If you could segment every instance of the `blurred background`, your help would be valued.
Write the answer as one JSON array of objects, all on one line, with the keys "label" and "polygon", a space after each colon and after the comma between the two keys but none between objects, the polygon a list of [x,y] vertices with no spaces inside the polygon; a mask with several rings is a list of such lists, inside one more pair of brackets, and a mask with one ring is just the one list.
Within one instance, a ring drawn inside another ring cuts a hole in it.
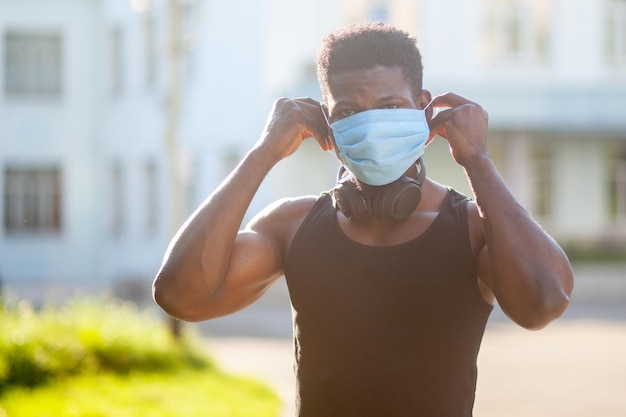
[{"label": "blurred background", "polygon": [[[171,237],[183,221],[218,185],[258,138],[274,100],[280,96],[320,98],[315,71],[315,57],[321,38],[331,30],[365,19],[394,23],[417,37],[424,59],[424,87],[436,95],[451,91],[482,104],[490,116],[489,151],[509,186],[545,229],[563,245],[575,266],[576,286],[569,319],[536,337],[504,325],[502,312],[495,311],[486,334],[478,408],[486,415],[544,415],[586,415],[623,416],[626,362],[620,359],[626,344],[626,25],[626,0],[0,0],[0,281],[4,294],[39,305],[78,293],[106,292],[151,307],[150,286]],[[293,401],[290,310],[286,286],[280,280],[259,302],[238,314],[198,325],[210,337],[218,360],[234,369],[254,372],[271,381],[287,405]],[[318,193],[333,186],[338,165],[332,154],[321,152],[315,143],[305,143],[296,154],[280,163],[267,178],[249,210],[251,215],[279,197]],[[462,171],[451,159],[446,142],[438,137],[426,150],[428,173],[434,179],[472,195]],[[263,337],[278,342],[280,347],[251,341],[235,342],[229,336]]]},{"label": "blurred background", "polygon": [[[124,296],[149,296],[149,286],[169,240],[183,220],[227,174],[257,139],[274,100],[281,96],[309,96],[319,99],[315,70],[315,56],[321,37],[331,30],[355,21],[380,20],[396,24],[416,36],[424,57],[424,86],[435,95],[453,91],[483,105],[490,115],[490,153],[512,190],[545,228],[566,248],[572,260],[626,259],[626,0],[315,0],[0,0],[0,214],[0,275],[5,288],[35,301],[80,290],[112,289]],[[310,142],[270,174],[249,211],[254,213],[278,197],[317,193],[332,187],[338,165],[333,157]],[[445,141],[438,138],[427,150],[429,176],[471,194],[462,171],[451,159]]]}]

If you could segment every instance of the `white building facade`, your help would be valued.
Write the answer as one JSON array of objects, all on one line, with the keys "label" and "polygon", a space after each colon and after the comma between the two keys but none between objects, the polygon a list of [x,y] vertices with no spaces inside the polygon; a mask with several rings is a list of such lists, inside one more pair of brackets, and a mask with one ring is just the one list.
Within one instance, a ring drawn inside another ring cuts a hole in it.
[{"label": "white building facade", "polygon": [[66,1],[44,2],[22,1],[1,1],[0,6],[0,53],[3,57],[0,76],[3,82],[0,91],[0,161],[2,172],[2,227],[0,231],[0,272],[6,285],[16,281],[37,284],[43,280],[63,280],[68,282],[93,278],[94,268],[97,264],[102,230],[96,222],[99,196],[97,170],[98,107],[97,76],[98,57],[93,39],[97,37],[98,16],[94,2]]},{"label": "white building facade", "polygon": [[[351,22],[371,19],[391,21],[416,35],[424,56],[425,74],[424,87],[436,95],[450,90],[482,104],[490,114],[490,150],[509,186],[548,230],[563,243],[626,243],[626,0],[438,0],[337,1],[243,0],[0,0],[0,187],[2,193],[0,239],[0,275],[7,287],[44,296],[70,288],[104,288],[135,281],[147,289],[174,230],[226,175],[258,137],[274,99],[282,95],[320,97],[315,85],[314,62],[320,39],[328,31]],[[254,212],[279,197],[318,192],[332,186],[337,164],[331,154],[321,152],[314,143],[307,143],[292,157],[282,162],[268,177],[250,211]],[[436,140],[426,151],[429,176],[469,193],[462,171],[451,159],[444,140]]]}]

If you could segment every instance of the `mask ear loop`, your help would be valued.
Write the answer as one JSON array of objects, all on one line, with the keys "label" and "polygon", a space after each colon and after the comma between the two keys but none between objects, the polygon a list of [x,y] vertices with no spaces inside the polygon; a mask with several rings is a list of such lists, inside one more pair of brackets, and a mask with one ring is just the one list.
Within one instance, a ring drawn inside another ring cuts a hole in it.
[{"label": "mask ear loop", "polygon": [[344,175],[346,174],[347,170],[343,164],[341,164],[337,174],[336,182],[339,183],[344,180]]},{"label": "mask ear loop", "polygon": [[430,120],[426,120],[430,128],[431,121],[435,119],[440,112],[450,109],[451,107],[447,106],[443,107],[436,107],[432,106],[433,103],[435,99],[434,97],[424,108],[423,110],[426,111],[430,106],[432,109],[432,114]]},{"label": "mask ear loop", "polygon": [[416,163],[416,166],[418,170],[418,174],[416,180],[417,183],[420,187],[424,184],[426,176],[426,172],[425,165],[421,156]]},{"label": "mask ear loop", "polygon": [[327,113],[327,109],[325,105],[321,104],[320,106],[322,114],[326,123],[326,124],[328,131],[328,137],[331,141],[334,148],[335,144],[334,133],[331,126]]}]

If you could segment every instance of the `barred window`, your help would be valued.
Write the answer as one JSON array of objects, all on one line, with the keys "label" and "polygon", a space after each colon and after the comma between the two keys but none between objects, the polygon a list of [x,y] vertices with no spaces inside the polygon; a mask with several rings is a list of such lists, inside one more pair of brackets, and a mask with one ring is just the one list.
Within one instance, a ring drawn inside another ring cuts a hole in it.
[{"label": "barred window", "polygon": [[610,165],[609,189],[610,201],[610,212],[612,217],[619,225],[624,226],[626,225],[626,147],[620,147],[614,152]]},{"label": "barred window", "polygon": [[123,236],[125,228],[125,202],[126,194],[125,183],[126,177],[124,168],[120,161],[115,161],[111,167],[110,174],[110,197],[111,201],[110,212],[110,230],[113,237],[117,238]]},{"label": "barred window", "polygon": [[606,49],[608,61],[610,65],[621,68],[626,67],[626,0],[608,0],[607,5],[607,9],[605,29],[606,33]]},{"label": "barred window", "polygon": [[121,94],[124,88],[125,79],[124,78],[125,63],[124,58],[124,33],[120,27],[113,27],[109,34],[109,86],[113,96],[117,96]]},{"label": "barred window", "polygon": [[151,87],[156,84],[158,77],[158,35],[157,24],[155,16],[150,14],[144,18],[143,25],[144,49],[144,73],[146,86]]},{"label": "barred window", "polygon": [[547,63],[549,51],[550,25],[550,4],[541,0],[490,0],[486,23],[487,33],[487,55],[491,62],[496,64],[507,65],[541,66]]},{"label": "barred window", "polygon": [[533,209],[534,213],[541,219],[549,218],[553,215],[554,209],[553,205],[554,193],[554,150],[552,146],[545,144],[543,145],[538,145],[535,150],[534,160],[535,168],[535,181],[536,197]]},{"label": "barred window", "polygon": [[147,160],[144,166],[144,174],[145,206],[145,228],[147,236],[152,236],[157,232],[159,224],[159,193],[158,170],[157,163],[153,160]]},{"label": "barred window", "polygon": [[62,93],[63,51],[63,41],[60,33],[53,33],[18,31],[7,31],[5,35],[5,90],[8,96],[27,96],[50,98],[58,98]]},{"label": "barred window", "polygon": [[5,219],[4,224],[7,234],[61,232],[62,223],[62,176],[59,168],[18,168],[13,167],[5,169],[5,188],[4,209]]}]

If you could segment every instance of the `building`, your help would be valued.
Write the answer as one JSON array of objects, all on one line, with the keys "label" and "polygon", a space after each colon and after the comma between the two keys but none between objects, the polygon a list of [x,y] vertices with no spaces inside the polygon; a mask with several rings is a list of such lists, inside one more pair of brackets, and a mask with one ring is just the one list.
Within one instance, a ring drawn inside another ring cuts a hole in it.
[{"label": "building", "polygon": [[[134,282],[148,289],[171,236],[191,207],[224,177],[246,146],[250,146],[263,125],[265,116],[258,108],[269,108],[263,71],[249,71],[261,66],[264,47],[262,4],[252,5],[242,1],[206,2],[71,0],[3,0],[0,4],[0,53],[4,57],[0,75],[0,153],[3,226],[0,231],[0,272],[6,285],[35,298],[64,294],[77,288],[90,290],[111,287],[130,288]],[[242,123],[237,114],[245,112],[247,122]],[[171,204],[173,193],[178,204]]]},{"label": "building", "polygon": [[[342,1],[337,7],[341,24],[365,19],[384,20],[397,24],[417,36],[424,60],[424,86],[435,95],[451,91],[480,103],[490,114],[490,152],[505,179],[517,196],[547,230],[566,246],[616,248],[626,245],[626,0],[576,0],[572,1],[516,0],[421,1],[413,0]],[[462,170],[452,162],[445,141],[436,139],[427,150],[428,171],[431,176],[471,194]],[[295,95],[318,94],[312,69],[316,45],[291,58],[293,71],[309,68],[308,78],[289,89]]]},{"label": "building", "polygon": [[[626,0],[469,0],[464,2],[449,0],[354,0],[305,2],[300,0],[151,0],[0,0],[0,158],[3,225],[0,229],[0,273],[6,285],[37,298],[81,288],[148,289],[169,240],[186,215],[202,201],[255,142],[276,96],[320,96],[315,85],[314,60],[321,36],[346,23],[368,19],[391,21],[416,35],[425,59],[425,87],[436,95],[450,90],[482,104],[490,114],[490,147],[493,158],[513,190],[547,230],[565,244],[591,245],[609,242],[618,245],[626,242]],[[314,143],[307,143],[292,157],[284,161],[269,175],[251,209],[252,213],[280,196],[319,192],[331,185],[338,165],[332,155],[320,152]],[[445,141],[440,138],[427,148],[428,174],[469,194],[462,170],[451,160]]]}]

